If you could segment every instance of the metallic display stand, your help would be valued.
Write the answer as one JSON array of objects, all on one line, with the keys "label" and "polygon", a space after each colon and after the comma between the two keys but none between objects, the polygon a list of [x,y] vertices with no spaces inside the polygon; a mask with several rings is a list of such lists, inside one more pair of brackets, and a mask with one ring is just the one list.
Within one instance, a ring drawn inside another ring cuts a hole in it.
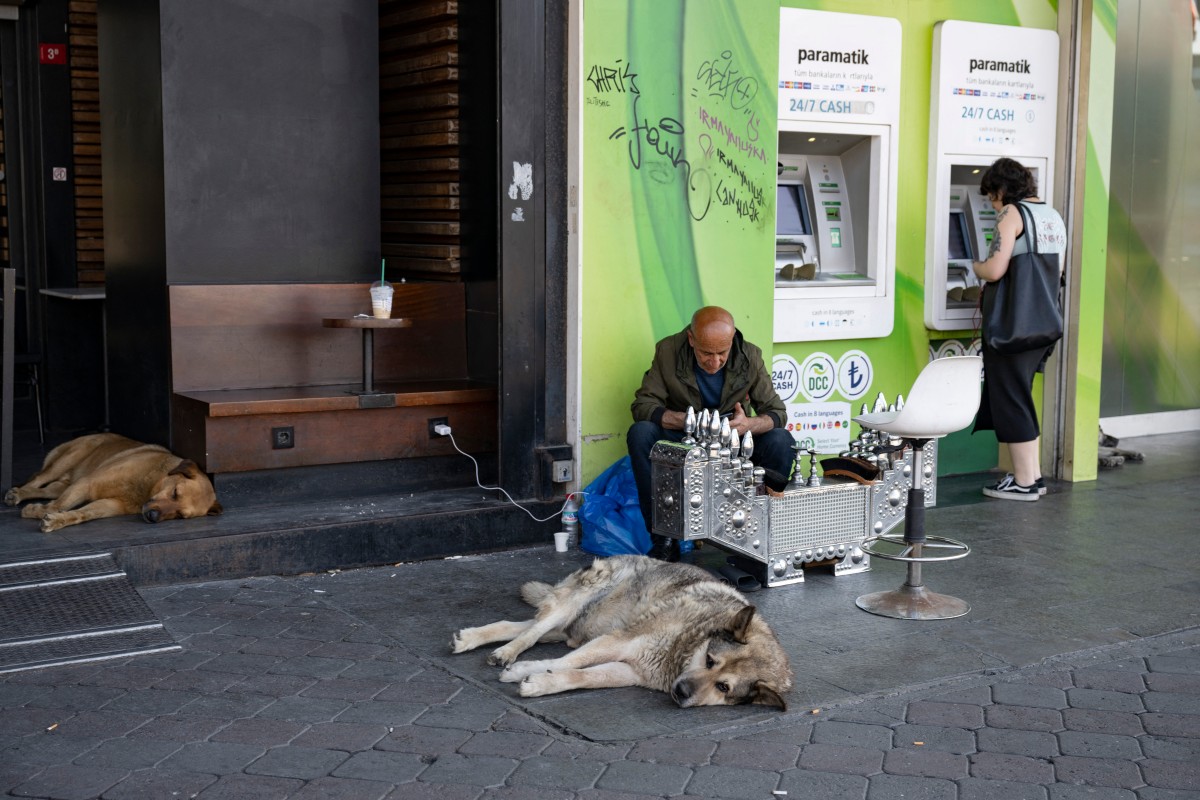
[{"label": "metallic display stand", "polygon": [[[898,449],[882,457],[871,456],[877,468],[878,479],[863,482],[830,476],[817,477],[811,451],[798,451],[793,480],[781,494],[769,495],[761,484],[761,469],[752,465],[753,440],[738,442],[737,436],[712,431],[709,412],[703,412],[682,442],[660,441],[652,448],[653,533],[687,541],[704,540],[741,559],[758,564],[761,582],[770,587],[804,582],[804,569],[815,564],[831,563],[836,577],[870,570],[870,555],[860,546],[867,537],[885,534],[904,520],[906,498],[914,482],[922,488],[921,503],[934,504],[936,497],[936,442],[929,443],[920,467],[915,469],[912,451]],[[805,478],[803,461],[807,452],[809,473]]]},{"label": "metallic display stand", "polygon": [[[753,465],[753,438],[749,433],[741,442],[714,412],[689,410],[682,442],[658,441],[651,450],[653,533],[685,541],[705,540],[746,562],[756,563],[767,587],[803,582],[805,566],[831,562],[837,576],[869,571],[871,556],[908,563],[908,579],[901,589],[859,597],[858,606],[872,613],[908,619],[942,619],[967,614],[970,606],[960,600],[931,592],[922,583],[921,564],[962,558],[970,553],[965,543],[924,533],[924,508],[936,503],[937,439],[968,424],[979,406],[981,357],[942,358],[925,367],[914,386],[907,405],[901,395],[890,408],[881,393],[872,412],[854,418],[864,429],[849,451],[838,455],[842,465],[862,467],[861,473],[835,469],[818,477],[815,451],[798,449],[792,481],[782,493],[768,493],[762,483],[763,470]],[[902,521],[906,523],[904,537],[888,534]],[[804,473],[804,456],[809,460],[807,478]]]}]

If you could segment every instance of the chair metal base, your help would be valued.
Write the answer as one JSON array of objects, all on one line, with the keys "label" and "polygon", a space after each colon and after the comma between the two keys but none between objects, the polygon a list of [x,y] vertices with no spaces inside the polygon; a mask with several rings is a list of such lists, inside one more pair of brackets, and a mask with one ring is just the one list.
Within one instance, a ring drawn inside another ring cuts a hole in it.
[{"label": "chair metal base", "polygon": [[[905,539],[904,535],[886,534],[867,538],[860,543],[860,549],[872,556],[886,560],[927,563],[956,560],[966,557],[970,552],[969,545],[947,537],[935,536],[928,536],[919,545]],[[935,555],[923,555],[925,549],[940,551]],[[895,548],[900,552],[891,552],[890,548]]]},{"label": "chair metal base", "polygon": [[970,605],[961,599],[932,592],[924,586],[913,586],[906,584],[897,589],[866,594],[856,598],[856,605],[861,609],[870,613],[897,619],[930,620],[949,619],[966,615],[970,610]]},{"label": "chair metal base", "polygon": [[[856,599],[856,606],[867,612],[892,618],[922,620],[950,619],[966,615],[970,610],[970,605],[962,600],[930,591],[923,585],[921,564],[961,559],[971,552],[966,544],[946,537],[928,536],[924,542],[909,542],[895,536],[879,536],[867,539],[859,546],[866,552],[879,558],[907,563],[907,580],[901,587],[895,590],[866,594]],[[925,556],[923,550],[927,547],[948,551],[944,554]],[[901,548],[901,552],[893,553],[877,549],[882,545]]]}]

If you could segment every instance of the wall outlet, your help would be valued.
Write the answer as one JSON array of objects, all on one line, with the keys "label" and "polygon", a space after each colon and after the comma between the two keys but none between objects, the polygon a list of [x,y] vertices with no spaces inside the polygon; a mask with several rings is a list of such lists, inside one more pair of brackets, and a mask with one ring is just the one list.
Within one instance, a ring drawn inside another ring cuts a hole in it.
[{"label": "wall outlet", "polygon": [[294,447],[295,441],[294,426],[285,426],[283,427],[273,427],[271,430],[272,449],[289,449]]},{"label": "wall outlet", "polygon": [[441,435],[434,430],[437,425],[445,425],[449,426],[448,417],[439,417],[437,418],[431,418],[427,420],[428,436],[430,439],[441,438]]},{"label": "wall outlet", "polygon": [[573,480],[573,465],[571,460],[556,460],[552,462],[552,481],[556,483],[566,483]]}]

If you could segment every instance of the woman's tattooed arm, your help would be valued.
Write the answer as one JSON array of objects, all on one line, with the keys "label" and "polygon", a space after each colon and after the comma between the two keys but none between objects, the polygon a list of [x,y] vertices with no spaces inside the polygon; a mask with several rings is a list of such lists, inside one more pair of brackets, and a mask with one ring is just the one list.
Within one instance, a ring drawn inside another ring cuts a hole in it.
[{"label": "woman's tattooed arm", "polygon": [[998,252],[1001,242],[1000,223],[1007,215],[1009,208],[1006,206],[997,214],[994,234],[992,238],[987,256],[984,260],[990,259]]}]

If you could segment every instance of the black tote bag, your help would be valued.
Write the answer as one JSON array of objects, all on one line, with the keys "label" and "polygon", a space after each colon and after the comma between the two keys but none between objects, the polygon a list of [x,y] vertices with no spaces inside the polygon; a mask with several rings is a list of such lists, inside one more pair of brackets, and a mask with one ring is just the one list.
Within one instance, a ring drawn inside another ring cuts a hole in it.
[{"label": "black tote bag", "polygon": [[1035,220],[1023,203],[1017,202],[1031,252],[1012,257],[1006,272],[998,281],[985,283],[982,295],[982,332],[985,343],[1001,354],[1015,354],[1048,347],[1063,337],[1063,322],[1059,294],[1060,277],[1059,254],[1038,253]]}]

